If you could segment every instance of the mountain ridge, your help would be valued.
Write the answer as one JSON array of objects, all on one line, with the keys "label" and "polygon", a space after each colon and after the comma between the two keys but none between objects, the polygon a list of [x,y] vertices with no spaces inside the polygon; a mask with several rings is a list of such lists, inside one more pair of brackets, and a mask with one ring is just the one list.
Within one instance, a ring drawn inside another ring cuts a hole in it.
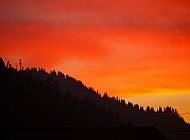
[{"label": "mountain ridge", "polygon": [[[145,109],[137,104],[133,105],[131,102],[126,103],[125,100],[113,97],[109,97],[107,93],[101,95],[92,88],[85,86],[82,82],[60,72],[56,73],[54,70],[48,73],[42,68],[36,69],[38,68],[29,68],[25,69],[17,70],[11,67],[5,66],[3,59],[1,57],[1,65],[0,63],[2,73],[3,75],[3,71],[11,72],[22,75],[21,77],[28,76],[34,80],[40,83],[41,85],[50,89],[59,90],[56,92],[60,92],[63,95],[74,97],[74,100],[85,101],[92,103],[95,107],[99,109],[107,110],[109,115],[113,115],[113,121],[115,116],[117,118],[115,121],[117,125],[117,119],[124,123],[128,127],[132,126],[139,127],[146,127],[153,126],[170,138],[177,138],[175,134],[170,132],[181,131],[188,131],[190,130],[189,126],[178,113],[177,110],[170,107],[160,108],[156,111],[152,108],[148,107]],[[190,136],[190,133],[180,134],[180,136],[178,132],[178,136],[186,138]],[[166,131],[171,131],[169,132]]]}]

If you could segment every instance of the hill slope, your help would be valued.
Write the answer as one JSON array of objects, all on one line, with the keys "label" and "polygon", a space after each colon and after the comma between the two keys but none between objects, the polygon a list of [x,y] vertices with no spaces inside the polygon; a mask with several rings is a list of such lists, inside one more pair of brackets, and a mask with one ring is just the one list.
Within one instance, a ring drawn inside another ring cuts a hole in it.
[{"label": "hill slope", "polygon": [[[76,127],[132,127],[140,127],[154,126],[172,139],[185,138],[189,137],[189,126],[179,115],[176,110],[170,107],[163,109],[161,108],[157,111],[151,108],[144,109],[138,105],[134,105],[131,103],[125,103],[125,101],[117,98],[110,98],[106,93],[102,96],[91,88],[87,88],[81,81],[78,81],[67,75],[66,76],[59,71],[57,75],[55,71],[48,73],[43,69],[38,70],[35,68],[18,71],[13,68],[6,67],[2,59],[0,61],[0,70],[1,96],[0,100],[2,113],[0,120],[1,128],[37,128]],[[177,134],[171,132],[178,132]]]}]

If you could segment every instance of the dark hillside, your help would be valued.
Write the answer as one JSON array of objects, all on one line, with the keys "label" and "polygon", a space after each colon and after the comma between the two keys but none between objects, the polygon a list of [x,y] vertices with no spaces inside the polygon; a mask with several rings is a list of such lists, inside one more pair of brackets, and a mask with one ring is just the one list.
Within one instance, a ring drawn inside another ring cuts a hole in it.
[{"label": "dark hillside", "polygon": [[[89,88],[79,81],[67,75],[66,76],[60,72],[56,73],[55,71],[48,73],[43,69],[41,68],[37,70],[36,68],[21,70],[18,71],[10,66],[6,66],[1,58],[0,61],[0,85],[1,83],[0,102],[1,113],[0,120],[0,128],[5,129],[5,128],[12,129],[39,129],[44,128],[65,130],[65,128],[118,128],[122,132],[124,128],[129,128],[125,131],[131,133],[130,128],[135,128],[135,131],[132,131],[132,135],[135,133],[137,128],[144,128],[137,131],[142,132],[142,137],[146,136],[153,129],[143,130],[146,128],[150,128],[154,127],[170,138],[175,139],[182,139],[190,138],[190,127],[180,116],[175,109],[170,107],[162,108],[156,111],[152,108],[148,107],[145,109],[138,105],[134,105],[131,103],[125,103],[125,101],[121,99],[113,97],[109,97],[107,93],[102,96],[92,88]],[[155,131],[155,137],[157,131]]]},{"label": "dark hillside", "polygon": [[70,96],[69,90],[66,94],[62,94],[59,90],[58,85],[56,82],[48,84],[36,78],[35,79],[29,74],[27,74],[23,71],[19,71],[19,72],[14,69],[7,69],[3,67],[1,62],[1,71],[0,75],[1,91],[0,97],[1,109],[0,128],[45,128],[68,127],[119,127],[124,126],[118,119],[111,111],[107,111],[102,108],[96,108],[95,104],[86,98],[82,100],[78,100],[74,97]]}]

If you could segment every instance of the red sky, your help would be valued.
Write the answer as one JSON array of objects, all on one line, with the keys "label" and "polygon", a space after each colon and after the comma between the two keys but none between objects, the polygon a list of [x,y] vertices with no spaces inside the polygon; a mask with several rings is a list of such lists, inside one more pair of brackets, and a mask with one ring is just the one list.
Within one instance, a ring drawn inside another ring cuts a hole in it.
[{"label": "red sky", "polygon": [[[102,93],[107,91],[110,96],[118,96],[127,100],[131,100],[144,105],[150,105],[154,106],[163,105],[171,105],[177,107],[180,112],[189,111],[190,104],[187,99],[190,99],[190,62],[190,0],[98,0],[94,1],[90,0],[48,0],[44,1],[40,0],[0,0],[0,54],[6,61],[10,60],[15,67],[18,63],[18,59],[22,58],[24,67],[32,66],[43,67],[49,70],[54,69],[59,70],[74,77],[83,81],[86,85],[91,86],[97,89]],[[186,120],[190,121],[190,116]]]}]

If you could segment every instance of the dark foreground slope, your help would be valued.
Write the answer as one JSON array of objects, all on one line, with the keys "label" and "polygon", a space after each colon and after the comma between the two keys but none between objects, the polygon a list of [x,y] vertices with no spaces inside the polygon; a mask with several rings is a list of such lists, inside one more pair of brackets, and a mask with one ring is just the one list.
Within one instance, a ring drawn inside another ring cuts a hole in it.
[{"label": "dark foreground slope", "polygon": [[[160,139],[164,138],[153,126],[162,131],[171,130],[188,130],[189,127],[183,120],[176,111],[169,107],[164,110],[161,109],[156,112],[150,108],[144,109],[130,103],[126,104],[124,101],[117,98],[110,98],[105,93],[103,97],[91,88],[88,88],[79,81],[76,80],[59,72],[58,75],[53,71],[50,75],[42,69],[38,70],[34,69],[29,69],[21,71],[18,71],[12,68],[7,68],[1,58],[0,61],[0,82],[1,86],[0,99],[0,107],[1,111],[0,122],[0,127],[5,136],[27,136],[35,129],[36,134],[32,134],[39,136],[39,130],[43,130],[44,134],[54,133],[51,135],[60,136],[62,139],[62,134],[72,136],[79,134],[80,131],[81,137],[85,136],[95,138],[103,134],[106,137],[114,138],[115,137],[122,136],[134,139]],[[167,136],[176,138],[177,135],[184,138],[189,137],[188,133],[182,134],[178,133],[175,137],[173,133],[167,132]],[[19,132],[14,135],[14,131]],[[86,128],[95,128],[92,130]],[[13,131],[9,131],[11,127]],[[151,121],[156,119],[158,121]],[[109,128],[115,128],[110,130]],[[106,133],[102,133],[103,130]],[[80,129],[85,128],[87,129]]]},{"label": "dark foreground slope", "polygon": [[35,140],[43,140],[41,139],[48,140],[63,140],[68,139],[68,140],[72,139],[79,140],[104,140],[113,139],[118,140],[122,139],[129,140],[168,140],[167,138],[160,133],[153,127],[141,127],[143,128],[137,127],[133,127],[129,128],[72,128],[52,129],[11,129],[7,130],[5,129],[0,131],[4,134],[0,136],[0,139],[5,139],[14,140],[16,139],[21,140],[19,139],[26,140],[30,139]]},{"label": "dark foreground slope", "polygon": [[77,80],[67,75],[66,76],[60,72],[56,73],[55,71],[48,73],[43,69],[39,69],[33,68],[31,69],[27,69],[23,72],[28,73],[30,73],[34,77],[43,81],[49,86],[51,87],[52,83],[57,83],[58,86],[61,93],[64,94],[70,93],[71,96],[76,98],[78,100],[82,100],[87,99],[91,102],[94,103],[97,108],[103,108],[106,110],[110,111],[129,127],[133,126],[140,127],[150,127],[154,126],[155,127],[165,135],[170,138],[173,139],[190,139],[190,128],[189,126],[178,113],[176,109],[174,109],[171,107],[167,107],[163,108],[161,107],[157,110],[155,112],[154,108],[149,107],[145,108],[145,109],[137,104],[127,103],[123,100],[118,98],[113,97],[109,97],[106,92],[102,97],[97,91],[90,87],[89,88],[84,85],[81,81],[77,81]]},{"label": "dark foreground slope", "polygon": [[7,68],[4,63],[2,59],[0,59],[0,108],[1,112],[0,119],[0,139],[47,139],[97,139],[116,139],[120,138],[139,139],[167,139],[162,134],[153,127],[133,127],[127,128],[125,123],[120,121],[117,115],[112,112],[101,107],[97,107],[95,103],[91,101],[88,97],[83,98],[82,100],[75,97],[71,96],[68,89],[64,95],[59,89],[57,81],[52,83],[50,79],[45,82],[39,79],[40,78],[35,78],[30,74],[25,71],[18,71],[12,68]]},{"label": "dark foreground slope", "polygon": [[125,125],[119,121],[119,120],[111,111],[107,111],[101,108],[96,108],[95,104],[89,101],[87,98],[83,100],[78,100],[74,97],[70,96],[70,93],[63,94],[60,92],[56,83],[51,84],[51,87],[47,85],[43,82],[37,79],[33,79],[33,78],[30,74],[26,74],[21,71],[19,72],[14,69],[4,69],[3,70],[1,66],[0,79],[1,86],[0,103],[1,110],[0,127],[3,128],[46,128],[69,127],[121,127]]}]

